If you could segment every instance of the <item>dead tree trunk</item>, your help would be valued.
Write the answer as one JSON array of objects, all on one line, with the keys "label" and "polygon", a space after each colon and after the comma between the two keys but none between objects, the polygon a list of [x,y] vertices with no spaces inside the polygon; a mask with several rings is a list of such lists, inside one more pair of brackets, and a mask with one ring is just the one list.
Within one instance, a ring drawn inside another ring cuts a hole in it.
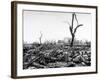
[{"label": "dead tree trunk", "polygon": [[40,44],[42,44],[42,37],[43,35],[40,31],[40,35],[39,40]]},{"label": "dead tree trunk", "polygon": [[[70,47],[73,47],[74,40],[75,38],[75,34],[77,30],[80,26],[83,26],[83,24],[79,24],[78,21],[77,17],[75,13],[73,13],[72,16],[72,20],[71,25],[69,24],[70,27],[69,27],[72,38],[71,39]],[[77,24],[78,25],[74,28],[73,29],[74,25],[74,21],[76,20]]]},{"label": "dead tree trunk", "polygon": [[75,35],[73,33],[70,45],[71,48],[73,46],[74,40]]}]

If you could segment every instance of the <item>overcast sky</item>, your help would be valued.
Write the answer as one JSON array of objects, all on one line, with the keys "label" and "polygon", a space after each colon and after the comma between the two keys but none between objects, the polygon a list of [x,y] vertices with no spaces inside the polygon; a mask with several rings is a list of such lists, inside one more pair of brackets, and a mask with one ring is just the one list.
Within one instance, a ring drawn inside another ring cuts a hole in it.
[{"label": "overcast sky", "polygon": [[[23,13],[23,38],[24,42],[30,43],[35,42],[39,42],[40,32],[43,34],[42,41],[43,42],[47,40],[54,41],[63,40],[65,37],[70,38],[71,38],[71,35],[69,30],[69,26],[67,22],[69,22],[71,24],[72,13],[66,12],[67,13],[61,12],[54,12],[38,11],[30,11],[24,10]],[[83,26],[79,27],[76,33],[76,38],[79,40],[89,40],[90,42],[91,38],[91,14],[85,14],[76,13],[78,20],[80,24],[83,24]],[[73,26],[76,26],[76,22],[74,23],[75,25]]]}]

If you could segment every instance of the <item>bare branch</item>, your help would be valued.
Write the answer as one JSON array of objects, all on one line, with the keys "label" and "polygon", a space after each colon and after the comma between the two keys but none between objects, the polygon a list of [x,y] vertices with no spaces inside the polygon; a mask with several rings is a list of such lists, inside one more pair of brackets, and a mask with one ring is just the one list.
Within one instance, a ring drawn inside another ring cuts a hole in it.
[{"label": "bare branch", "polygon": [[72,16],[72,29],[73,29],[74,17],[75,13],[73,13]]},{"label": "bare branch", "polygon": [[75,34],[77,29],[81,26],[83,26],[83,24],[81,24],[77,26],[74,30],[74,34]]},{"label": "bare branch", "polygon": [[69,28],[72,36],[73,33],[72,28],[71,26]]},{"label": "bare branch", "polygon": [[75,18],[78,26],[78,23],[79,25],[78,20],[76,14],[75,13]]}]

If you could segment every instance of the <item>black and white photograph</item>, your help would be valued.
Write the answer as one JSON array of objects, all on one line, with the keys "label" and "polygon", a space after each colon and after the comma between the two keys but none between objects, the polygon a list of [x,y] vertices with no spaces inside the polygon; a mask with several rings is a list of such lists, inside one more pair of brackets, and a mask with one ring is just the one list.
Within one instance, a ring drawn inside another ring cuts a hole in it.
[{"label": "black and white photograph", "polygon": [[15,78],[39,77],[54,76],[72,75],[87,74],[97,73],[97,26],[97,6],[91,6],[63,4],[42,3],[30,2],[25,2],[15,1],[13,2],[12,3],[12,54],[11,56],[12,60],[11,65],[12,63],[12,77]]},{"label": "black and white photograph", "polygon": [[91,14],[89,13],[65,12],[53,12],[47,11],[49,12],[43,11],[33,11],[23,10],[23,69],[32,69],[49,68],[53,68],[72,67],[78,67],[91,66]]}]

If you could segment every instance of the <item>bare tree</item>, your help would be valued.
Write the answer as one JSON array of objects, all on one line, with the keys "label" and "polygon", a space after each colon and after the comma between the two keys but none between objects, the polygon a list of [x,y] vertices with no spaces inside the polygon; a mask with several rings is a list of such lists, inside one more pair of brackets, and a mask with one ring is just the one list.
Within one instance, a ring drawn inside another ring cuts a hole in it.
[{"label": "bare tree", "polygon": [[[73,45],[74,40],[75,38],[75,34],[77,30],[80,26],[83,26],[83,24],[79,24],[78,21],[77,17],[75,13],[73,13],[72,16],[72,20],[71,25],[67,22],[69,25],[70,32],[72,37],[71,40],[70,47],[74,46]],[[76,20],[77,24],[78,25],[74,28],[73,29],[74,25],[74,21]]]},{"label": "bare tree", "polygon": [[41,31],[40,30],[40,34],[39,41],[41,45],[42,43],[42,39],[43,35]]}]

